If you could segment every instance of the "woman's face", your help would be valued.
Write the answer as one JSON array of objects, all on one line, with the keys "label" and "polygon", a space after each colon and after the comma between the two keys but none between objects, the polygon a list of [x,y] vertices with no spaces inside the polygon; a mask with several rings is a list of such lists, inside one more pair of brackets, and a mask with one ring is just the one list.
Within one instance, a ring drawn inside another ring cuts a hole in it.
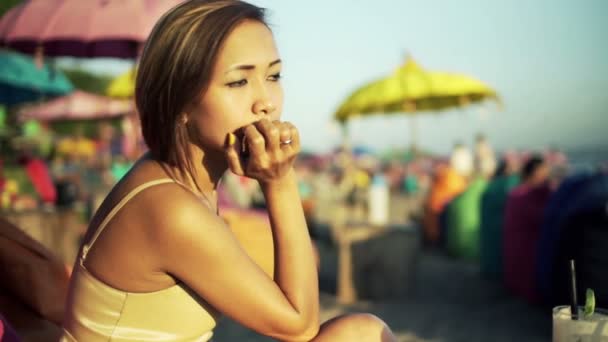
[{"label": "woman's face", "polygon": [[218,54],[208,88],[199,101],[194,104],[187,114],[189,130],[205,148],[220,149],[224,146],[227,134],[261,119],[265,117],[272,121],[280,118],[283,105],[283,90],[280,81],[281,64],[272,33],[264,24],[254,21],[243,21],[228,36]]}]

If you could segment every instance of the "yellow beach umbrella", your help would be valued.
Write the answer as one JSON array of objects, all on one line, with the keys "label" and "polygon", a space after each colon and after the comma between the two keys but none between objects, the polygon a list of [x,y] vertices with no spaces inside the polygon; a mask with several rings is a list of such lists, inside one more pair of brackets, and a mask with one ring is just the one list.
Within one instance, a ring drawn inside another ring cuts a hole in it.
[{"label": "yellow beach umbrella", "polygon": [[[339,107],[334,116],[337,121],[344,124],[350,119],[360,116],[395,113],[402,114],[412,114],[423,111],[430,111],[434,112],[446,109],[461,107],[488,99],[494,100],[500,104],[499,98],[494,90],[480,81],[464,75],[441,72],[430,72],[423,69],[410,56],[405,64],[388,77],[367,84],[353,92]],[[412,146],[415,145],[416,135],[414,122],[412,120]]]},{"label": "yellow beach umbrella", "polygon": [[136,72],[134,68],[117,77],[111,81],[106,90],[106,95],[110,97],[117,98],[132,98],[134,95],[135,84],[135,80]]}]

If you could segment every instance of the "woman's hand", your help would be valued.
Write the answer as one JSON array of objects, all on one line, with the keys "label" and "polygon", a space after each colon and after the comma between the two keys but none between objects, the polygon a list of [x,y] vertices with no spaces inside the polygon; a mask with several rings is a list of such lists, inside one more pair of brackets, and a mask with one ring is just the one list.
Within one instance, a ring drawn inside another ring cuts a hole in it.
[{"label": "woman's hand", "polygon": [[300,150],[300,141],[298,131],[292,123],[276,121],[272,122],[265,118],[240,129],[242,134],[240,138],[233,133],[229,133],[226,139],[226,156],[231,171],[238,175],[245,176],[258,180],[262,185],[282,180],[292,168],[294,160]]}]

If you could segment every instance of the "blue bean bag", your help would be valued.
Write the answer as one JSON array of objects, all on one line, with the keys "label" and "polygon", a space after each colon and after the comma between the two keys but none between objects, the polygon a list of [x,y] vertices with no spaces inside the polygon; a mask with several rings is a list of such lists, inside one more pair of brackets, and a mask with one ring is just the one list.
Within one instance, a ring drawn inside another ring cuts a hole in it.
[{"label": "blue bean bag", "polygon": [[552,275],[550,283],[550,305],[567,303],[569,299],[569,286],[568,260],[572,259],[576,260],[577,272],[578,298],[584,298],[584,293],[587,288],[594,289],[596,296],[596,306],[604,308],[608,308],[608,174],[594,176],[579,186],[575,196],[570,199],[571,203],[568,212],[558,226],[559,235],[556,249],[552,264]]},{"label": "blue bean bag", "polygon": [[587,183],[597,176],[590,173],[581,173],[566,178],[551,197],[545,211],[543,222],[541,228],[537,266],[537,279],[539,291],[544,302],[548,303],[552,303],[553,299],[553,268],[564,223],[575,213],[574,209],[577,199]]}]

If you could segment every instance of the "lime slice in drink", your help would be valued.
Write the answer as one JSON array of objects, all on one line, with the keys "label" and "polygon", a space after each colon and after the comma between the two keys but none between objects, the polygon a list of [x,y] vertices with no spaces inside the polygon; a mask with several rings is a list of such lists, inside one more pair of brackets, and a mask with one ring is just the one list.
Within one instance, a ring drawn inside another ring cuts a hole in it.
[{"label": "lime slice in drink", "polygon": [[587,289],[586,292],[586,299],[584,311],[584,316],[587,318],[594,314],[595,306],[595,298],[594,291],[591,289]]}]

